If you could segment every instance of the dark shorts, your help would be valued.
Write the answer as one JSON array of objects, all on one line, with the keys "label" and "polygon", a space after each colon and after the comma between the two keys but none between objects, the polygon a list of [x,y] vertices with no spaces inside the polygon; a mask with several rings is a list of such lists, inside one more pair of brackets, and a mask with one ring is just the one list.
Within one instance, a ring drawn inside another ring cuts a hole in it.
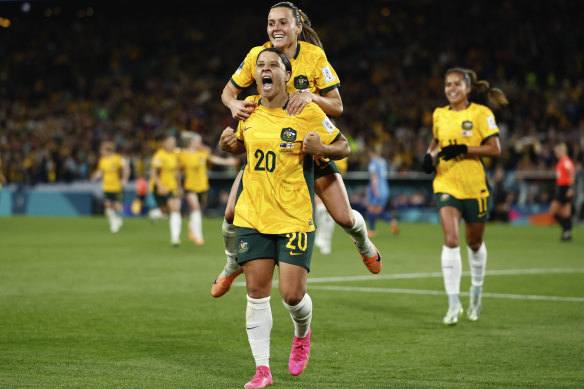
[{"label": "dark shorts", "polygon": [[305,232],[282,234],[263,234],[254,229],[240,227],[237,232],[238,250],[238,256],[237,261],[239,265],[252,260],[262,258],[272,258],[278,261],[303,267],[310,271],[310,265],[315,236],[315,232]]},{"label": "dark shorts", "polygon": [[321,157],[314,160],[314,178],[315,180],[323,176],[330,174],[337,173],[342,174],[334,161],[328,159],[328,158]]},{"label": "dark shorts", "polygon": [[556,200],[563,204],[571,203],[572,199],[572,198],[567,196],[567,192],[572,187],[568,185],[564,186],[557,186],[555,187],[554,200]]},{"label": "dark shorts", "polygon": [[157,189],[155,187],[154,192],[154,197],[156,202],[159,207],[167,205],[168,198],[169,199],[178,197],[178,192],[176,189],[168,192],[166,195],[162,195],[158,193]]},{"label": "dark shorts", "polygon": [[460,200],[447,193],[436,193],[434,197],[438,210],[445,206],[452,206],[459,210],[462,214],[462,218],[467,222],[487,222],[491,207],[490,196],[473,199],[466,199]]},{"label": "dark shorts", "polygon": [[114,202],[121,202],[123,198],[123,192],[104,192],[104,199],[107,200]]}]

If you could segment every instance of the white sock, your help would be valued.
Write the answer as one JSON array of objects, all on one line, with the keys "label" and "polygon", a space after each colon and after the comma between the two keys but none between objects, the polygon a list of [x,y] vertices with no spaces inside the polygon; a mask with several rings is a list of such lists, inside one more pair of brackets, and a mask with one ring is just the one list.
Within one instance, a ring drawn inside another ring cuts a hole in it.
[{"label": "white sock", "polygon": [[470,268],[471,276],[471,284],[474,290],[481,290],[478,288],[482,287],[486,270],[487,256],[486,244],[483,241],[478,250],[474,251],[469,247],[467,247],[469,264]]},{"label": "white sock", "polygon": [[449,303],[459,303],[460,284],[462,269],[462,262],[460,252],[460,247],[450,248],[443,245],[441,257],[441,260],[444,283],[446,292],[449,298]]},{"label": "white sock", "polygon": [[355,224],[352,228],[348,229],[344,228],[345,232],[347,232],[355,240],[358,251],[368,257],[372,257],[376,255],[376,251],[373,245],[369,239],[367,233],[367,229],[365,221],[363,217],[360,213],[355,210],[352,210],[355,218]]},{"label": "white sock", "polygon": [[299,338],[304,338],[307,334],[310,327],[312,316],[312,301],[309,295],[306,293],[301,301],[297,305],[293,306],[288,305],[283,300],[283,305],[290,311],[290,315],[293,321],[295,329],[295,336]]},{"label": "white sock", "polygon": [[115,210],[111,208],[107,208],[106,210],[105,208],[105,214],[108,220],[110,227],[111,230],[115,230],[116,228],[116,222],[117,222],[116,218],[116,214]]},{"label": "white sock", "polygon": [[246,329],[251,350],[257,366],[269,366],[270,350],[270,335],[273,322],[270,303],[270,296],[259,299],[254,299],[248,296],[247,297],[246,320]]},{"label": "white sock", "polygon": [[178,212],[171,212],[169,218],[171,241],[171,242],[175,243],[180,241],[180,236],[181,232],[182,222],[181,214]]},{"label": "white sock", "polygon": [[322,244],[323,240],[323,232],[321,228],[322,221],[321,223],[321,221],[323,217],[322,215],[326,212],[326,208],[323,203],[320,203],[316,205],[316,227],[317,227],[315,235],[315,245],[320,248]]},{"label": "white sock", "polygon": [[234,225],[227,222],[225,218],[224,218],[222,226],[222,232],[224,240],[225,253],[227,257],[226,264],[220,276],[222,277],[226,277],[230,275],[239,270],[241,266],[237,264],[237,231],[238,227]]},{"label": "white sock", "polygon": [[192,211],[190,214],[189,226],[193,232],[196,238],[198,238],[203,239],[202,222],[202,212],[199,210],[195,210],[197,211]]}]

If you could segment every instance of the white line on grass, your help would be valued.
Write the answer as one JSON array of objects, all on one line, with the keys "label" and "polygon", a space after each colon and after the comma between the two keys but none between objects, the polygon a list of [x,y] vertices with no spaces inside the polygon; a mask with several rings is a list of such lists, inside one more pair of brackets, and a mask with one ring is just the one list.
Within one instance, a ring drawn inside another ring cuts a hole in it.
[{"label": "white line on grass", "polygon": [[[328,286],[321,285],[309,287],[312,290],[320,290],[343,291],[352,292],[381,293],[404,294],[435,295],[444,295],[445,291],[408,289],[384,288],[360,287]],[[578,297],[543,296],[535,295],[502,294],[494,293],[483,293],[481,297],[494,298],[514,299],[527,300],[554,301],[571,302],[584,302],[584,298]],[[461,292],[461,296],[468,296],[469,292]]]},{"label": "white line on grass", "polygon": [[[428,272],[426,273],[415,273],[372,275],[337,277],[308,278],[308,283],[313,284],[317,283],[342,282],[365,281],[395,279],[412,279],[435,278],[442,277],[442,272]],[[367,287],[327,286],[320,286],[312,285],[310,289],[362,292],[388,293],[405,294],[438,295],[444,295],[443,291],[428,290],[406,289]],[[508,275],[547,274],[584,273],[584,268],[554,268],[546,269],[537,268],[533,269],[488,270],[486,276]],[[576,297],[545,296],[509,294],[483,293],[483,297],[514,299],[550,301],[584,302],[584,298]],[[237,282],[232,285],[240,287],[245,286],[245,282]],[[463,272],[463,275],[470,276],[470,272]],[[278,280],[274,280],[274,287],[278,284]],[[468,292],[462,292],[461,295],[468,295]]]}]

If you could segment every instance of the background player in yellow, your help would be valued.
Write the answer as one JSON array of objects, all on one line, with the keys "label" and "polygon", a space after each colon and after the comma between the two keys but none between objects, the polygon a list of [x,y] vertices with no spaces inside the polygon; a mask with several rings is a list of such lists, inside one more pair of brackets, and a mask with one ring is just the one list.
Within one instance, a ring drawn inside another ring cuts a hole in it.
[{"label": "background player in yellow", "polygon": [[[483,80],[478,81],[474,71],[460,68],[451,68],[445,74],[445,95],[450,104],[436,109],[433,114],[433,138],[424,160],[424,169],[426,173],[436,172],[433,184],[434,194],[444,235],[444,244],[442,250],[441,259],[445,288],[448,296],[449,308],[443,320],[444,324],[451,325],[456,324],[463,311],[459,297],[462,266],[459,237],[460,220],[465,219],[466,238],[468,257],[471,274],[471,291],[469,307],[467,313],[468,318],[473,321],[478,320],[482,307],[481,295],[487,260],[487,252],[483,238],[485,227],[489,212],[489,191],[485,169],[481,157],[499,157],[501,150],[498,136],[499,131],[492,111],[488,107],[469,101],[478,94],[486,94],[490,102],[497,106],[507,104],[507,100],[503,92],[495,88],[490,88],[489,83]],[[439,159],[436,167],[433,160],[437,155]]]},{"label": "background player in yellow", "polygon": [[185,196],[190,211],[189,220],[189,239],[193,241],[196,245],[203,245],[204,241],[202,225],[202,208],[206,202],[207,192],[210,189],[207,169],[209,163],[225,166],[234,166],[239,160],[232,157],[228,158],[224,158],[211,154],[211,149],[202,142],[202,138],[198,133],[187,134],[188,147],[180,151],[179,158],[179,164],[184,176],[184,182],[183,184]]},{"label": "background player in yellow", "polygon": [[[318,36],[312,28],[307,15],[290,2],[280,2],[271,7],[268,17],[267,33],[270,41],[261,46],[252,48],[223,90],[222,101],[230,109],[234,119],[245,120],[256,107],[256,99],[237,100],[237,97],[242,90],[253,83],[255,62],[258,53],[266,47],[274,47],[283,51],[292,64],[292,75],[287,84],[290,101],[285,111],[291,115],[299,114],[309,102],[315,102],[327,115],[338,116],[344,111],[338,88],[340,84],[339,78],[327,59]],[[334,162],[324,161],[315,156],[315,161],[320,167],[315,177],[315,191],[322,200],[333,218],[353,239],[364,263],[371,272],[378,273],[381,269],[381,256],[367,235],[367,227],[361,214],[352,210],[342,178]],[[211,292],[214,297],[219,297],[226,293],[234,279],[242,272],[236,262],[237,252],[234,244],[237,227],[232,224],[235,199],[241,176],[241,171],[235,180],[230,193],[222,229],[227,257],[227,263],[213,285]]]},{"label": "background player in yellow", "polygon": [[[291,374],[298,375],[306,368],[310,352],[312,301],[307,292],[307,278],[314,239],[313,202],[313,181],[314,167],[312,154],[316,153],[335,159],[347,156],[350,151],[347,141],[316,104],[308,104],[300,114],[291,117],[284,111],[289,98],[285,86],[291,75],[291,67],[286,55],[276,48],[267,48],[258,55],[255,78],[260,89],[261,97],[255,110],[246,120],[240,121],[236,136],[224,137],[221,146],[224,150],[236,153],[247,152],[247,161],[242,180],[242,190],[237,200],[234,223],[238,226],[238,261],[243,267],[246,279],[247,293],[246,327],[249,341],[256,364],[256,374],[245,388],[263,388],[273,383],[269,365],[272,318],[270,300],[274,267],[279,264],[279,289],[285,307],[289,310],[295,329],[288,367]],[[330,147],[333,142],[345,147]]]},{"label": "background player in yellow", "polygon": [[150,170],[150,186],[157,203],[161,209],[169,214],[169,222],[171,243],[174,247],[180,245],[180,237],[182,225],[181,211],[181,199],[182,191],[178,157],[179,151],[176,147],[176,139],[174,135],[168,134],[164,139],[162,147],[156,151],[152,158]]},{"label": "background player in yellow", "polygon": [[121,215],[122,209],[123,189],[129,178],[130,174],[130,167],[126,160],[119,154],[115,153],[115,145],[111,142],[103,142],[100,148],[100,157],[96,170],[92,175],[91,180],[95,181],[101,178],[104,197],[104,212],[108,220],[111,233],[117,233],[123,224],[123,220]]}]

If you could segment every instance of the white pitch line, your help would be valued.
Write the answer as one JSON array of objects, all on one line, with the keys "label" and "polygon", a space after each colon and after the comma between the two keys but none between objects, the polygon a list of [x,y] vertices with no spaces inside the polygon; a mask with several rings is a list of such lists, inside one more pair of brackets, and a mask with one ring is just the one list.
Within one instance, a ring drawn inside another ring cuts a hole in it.
[{"label": "white pitch line", "polygon": [[[443,276],[441,272],[428,272],[426,273],[412,273],[356,276],[334,277],[308,278],[308,283],[313,284],[319,283],[338,282],[366,281],[396,279],[411,279],[438,278]],[[406,294],[435,295],[444,295],[444,291],[428,290],[407,289],[368,287],[326,286],[311,285],[309,289],[362,292]],[[520,269],[490,270],[486,272],[486,276],[511,275],[544,274],[555,274],[584,273],[584,268],[551,268],[547,269],[537,268],[532,269]],[[482,297],[493,298],[520,299],[525,300],[554,301],[577,302],[584,302],[584,298],[576,297],[545,296],[533,295],[483,293]],[[237,282],[232,285],[241,287],[245,286],[245,282]],[[470,276],[470,272],[463,272],[463,276]],[[278,286],[278,280],[274,280],[273,285]],[[468,292],[462,292],[461,295],[468,296]]]},{"label": "white pitch line", "polygon": [[[365,287],[358,287],[328,286],[320,285],[310,287],[311,290],[320,290],[339,291],[354,292],[377,293],[407,294],[430,295],[444,295],[445,291],[408,289],[385,288]],[[527,300],[551,301],[574,302],[584,302],[584,298],[578,297],[545,296],[535,295],[504,294],[492,293],[483,293],[481,297],[494,298],[514,299]],[[469,292],[461,292],[461,296],[468,296]]]}]

